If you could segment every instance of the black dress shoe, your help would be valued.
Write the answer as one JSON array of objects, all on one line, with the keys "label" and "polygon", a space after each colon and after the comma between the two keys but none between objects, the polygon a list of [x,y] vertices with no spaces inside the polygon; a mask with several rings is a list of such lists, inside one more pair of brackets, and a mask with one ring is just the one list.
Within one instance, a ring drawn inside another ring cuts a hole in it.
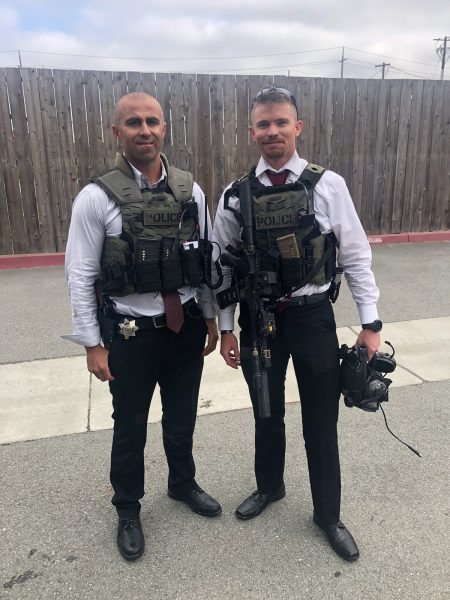
[{"label": "black dress shoe", "polygon": [[359,551],[355,541],[352,535],[341,521],[339,521],[335,524],[324,526],[314,514],[313,516],[313,520],[325,533],[331,546],[336,553],[344,559],[348,561],[355,561],[359,556]]},{"label": "black dress shoe", "polygon": [[282,499],[286,494],[284,485],[280,489],[273,493],[262,493],[257,490],[253,493],[239,505],[235,512],[237,517],[243,520],[247,520],[258,516],[266,508],[269,503]]},{"label": "black dress shoe", "polygon": [[219,515],[222,511],[220,504],[196,484],[192,489],[182,494],[177,494],[168,489],[168,496],[174,500],[181,501],[188,505],[191,510],[196,513],[201,515],[210,517]]},{"label": "black dress shoe", "polygon": [[128,561],[132,561],[137,559],[143,554],[145,547],[145,541],[139,517],[138,516],[131,518],[119,517],[117,537],[117,543],[120,554]]}]

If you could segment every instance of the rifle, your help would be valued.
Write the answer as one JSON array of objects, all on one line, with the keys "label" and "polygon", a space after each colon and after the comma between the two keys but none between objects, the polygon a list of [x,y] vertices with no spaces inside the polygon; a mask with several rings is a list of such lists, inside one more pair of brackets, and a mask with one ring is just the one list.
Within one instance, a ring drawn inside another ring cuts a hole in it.
[{"label": "rifle", "polygon": [[243,226],[243,234],[246,244],[235,248],[230,245],[226,247],[221,259],[223,265],[231,267],[238,284],[216,295],[220,309],[242,300],[247,302],[250,314],[251,356],[253,372],[253,384],[258,396],[259,418],[270,418],[270,407],[267,370],[271,365],[271,353],[267,343],[268,335],[274,335],[276,330],[273,311],[264,299],[264,289],[267,283],[272,283],[271,274],[260,269],[258,254],[256,250],[254,238],[254,231],[253,204],[250,183],[248,179],[239,182],[240,211],[240,219]]}]

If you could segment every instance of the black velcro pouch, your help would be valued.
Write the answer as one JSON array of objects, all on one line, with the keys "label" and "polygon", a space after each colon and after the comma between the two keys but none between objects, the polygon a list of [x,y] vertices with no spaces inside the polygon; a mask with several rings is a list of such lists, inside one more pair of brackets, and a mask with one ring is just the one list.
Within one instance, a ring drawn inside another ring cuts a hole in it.
[{"label": "black velcro pouch", "polygon": [[158,240],[137,240],[135,247],[135,262],[136,284],[136,289],[138,293],[144,293],[160,291],[162,287],[160,272],[160,245]]},{"label": "black velcro pouch", "polygon": [[290,291],[294,287],[298,286],[302,279],[301,264],[301,259],[296,257],[286,259],[281,257],[281,276],[282,286],[285,291]]},{"label": "black velcro pouch", "polygon": [[201,256],[201,251],[199,247],[195,248],[190,246],[186,247],[181,247],[181,257],[184,280],[185,284],[194,287],[199,286],[202,281]]},{"label": "black velcro pouch", "polygon": [[184,283],[180,249],[179,245],[179,241],[172,238],[163,237],[161,241],[161,256],[160,263],[161,271],[162,289],[165,291],[174,291],[181,287],[183,287]]}]

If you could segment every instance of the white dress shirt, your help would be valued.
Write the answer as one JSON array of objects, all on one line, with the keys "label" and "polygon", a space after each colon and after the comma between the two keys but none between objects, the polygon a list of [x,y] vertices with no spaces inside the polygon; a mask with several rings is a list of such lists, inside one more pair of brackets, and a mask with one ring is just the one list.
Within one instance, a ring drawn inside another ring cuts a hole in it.
[{"label": "white dress shirt", "polygon": [[[371,267],[372,255],[369,243],[356,211],[344,179],[334,172],[326,170],[314,189],[314,209],[317,222],[322,233],[334,233],[339,247],[338,264],[342,267],[351,292],[358,309],[361,323],[369,323],[378,319],[377,304],[379,293]],[[241,238],[241,228],[234,214],[229,210],[224,210],[224,195],[223,193],[218,206],[214,224],[213,239],[223,251],[228,244],[235,246]],[[285,170],[289,171],[286,183],[295,183],[308,163],[295,152],[286,164],[276,172]],[[219,330],[234,330],[235,304],[219,311]],[[272,186],[266,171],[275,171],[261,156],[254,174],[264,186]],[[308,295],[322,292],[329,288],[329,283],[322,286],[309,283],[292,294],[293,296]],[[230,268],[223,267],[224,282],[220,289],[225,289],[230,286],[231,278]],[[231,207],[239,210],[239,198],[231,197],[228,202]]]},{"label": "white dress shirt", "polygon": [[[119,206],[96,184],[90,183],[82,189],[74,201],[65,256],[65,268],[66,278],[69,288],[73,322],[73,334],[61,337],[90,348],[99,344],[101,339],[96,313],[97,304],[94,289],[94,282],[100,277],[100,260],[105,237],[118,237],[122,231],[122,218]],[[160,315],[164,313],[163,299],[159,292],[140,294],[136,293],[121,297],[111,296],[116,312],[136,317]],[[216,314],[210,290],[205,284],[197,288],[183,287],[178,290],[183,304],[196,295],[204,318],[214,318]],[[200,231],[203,235],[205,224],[205,196],[198,184],[194,182],[193,189],[193,196],[198,205]],[[159,181],[151,185],[146,177],[131,164],[135,178],[140,188],[155,188],[167,175],[162,162],[162,174]],[[211,231],[211,222],[208,214],[208,231]]]}]

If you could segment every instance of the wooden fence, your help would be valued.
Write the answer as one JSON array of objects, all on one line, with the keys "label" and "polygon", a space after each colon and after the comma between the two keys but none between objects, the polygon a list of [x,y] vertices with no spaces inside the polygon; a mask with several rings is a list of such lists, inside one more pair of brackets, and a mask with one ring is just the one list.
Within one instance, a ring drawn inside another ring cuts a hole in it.
[{"label": "wooden fence", "polygon": [[111,124],[114,103],[126,92],[142,90],[156,96],[163,108],[168,127],[165,151],[173,165],[190,170],[207,194],[213,212],[224,186],[257,162],[258,152],[248,135],[249,102],[259,89],[273,83],[290,89],[297,97],[304,126],[298,145],[299,153],[306,158],[338,172],[345,178],[366,231],[371,234],[443,230],[449,229],[450,179],[450,81],[328,79],[219,75],[200,75],[21,69],[8,68],[0,70],[0,254],[64,251],[73,197],[92,175],[110,165],[116,150]]}]

